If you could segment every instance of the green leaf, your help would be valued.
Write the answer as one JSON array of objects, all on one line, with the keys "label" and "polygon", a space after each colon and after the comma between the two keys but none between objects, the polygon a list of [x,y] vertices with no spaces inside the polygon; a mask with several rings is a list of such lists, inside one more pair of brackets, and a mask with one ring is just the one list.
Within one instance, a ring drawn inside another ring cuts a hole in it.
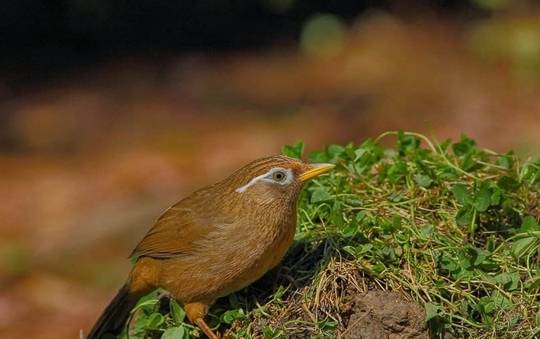
[{"label": "green leaf", "polygon": [[157,329],[163,324],[165,320],[162,314],[155,312],[157,313],[153,313],[149,316],[145,326],[148,329]]},{"label": "green leaf", "polygon": [[442,312],[442,308],[438,305],[429,302],[425,304],[425,322],[427,322],[440,316]]},{"label": "green leaf", "polygon": [[509,291],[515,290],[519,287],[520,277],[518,272],[505,272],[499,274],[494,277],[494,281],[505,289]]},{"label": "green leaf", "polygon": [[497,243],[497,238],[493,235],[492,235],[487,238],[485,247],[488,251],[492,252],[495,250]]},{"label": "green leaf", "polygon": [[540,276],[536,276],[527,281],[526,281],[524,285],[525,289],[530,291],[540,287]]},{"label": "green leaf", "polygon": [[505,309],[509,308],[512,304],[511,300],[509,299],[503,294],[496,290],[491,296],[486,296],[482,297],[477,305],[477,307],[481,314],[485,317],[490,315],[497,310]]},{"label": "green leaf", "polygon": [[229,310],[223,313],[220,318],[221,322],[228,324],[232,324],[233,321],[244,318],[245,316],[243,309],[235,309],[233,310]]},{"label": "green leaf", "polygon": [[327,158],[326,152],[320,151],[313,151],[308,155],[308,159],[313,163],[323,163],[328,162],[328,156]]},{"label": "green leaf", "polygon": [[365,154],[368,154],[368,150],[367,150],[363,148],[359,148],[354,151],[355,156],[354,160],[355,162],[362,158]]},{"label": "green leaf", "polygon": [[378,263],[373,266],[372,265],[372,270],[375,274],[379,274],[383,272],[386,268],[384,264],[385,263],[379,262]]},{"label": "green leaf", "polygon": [[462,169],[468,172],[471,172],[481,167],[481,166],[478,162],[477,158],[473,152],[469,152],[462,157],[461,164]]},{"label": "green leaf", "polygon": [[408,171],[406,162],[402,161],[397,161],[395,164],[389,167],[387,173],[388,177],[392,183],[397,183],[402,179],[408,174]]},{"label": "green leaf", "polygon": [[318,322],[318,327],[322,330],[331,330],[336,328],[337,326],[337,322],[330,320],[326,319]]},{"label": "green leaf", "polygon": [[461,139],[459,143],[454,143],[452,146],[454,154],[458,156],[462,156],[467,154],[474,150],[476,145],[475,141],[471,139],[464,135],[461,135]]},{"label": "green leaf", "polygon": [[498,186],[508,191],[513,191],[519,188],[520,184],[517,180],[511,177],[507,176],[502,176],[498,181]]},{"label": "green leaf", "polygon": [[523,233],[531,232],[536,231],[540,231],[540,226],[534,217],[530,216],[527,216],[523,218],[522,224],[520,228],[520,232]]},{"label": "green leaf", "polygon": [[471,203],[472,201],[472,197],[470,193],[468,191],[466,186],[462,184],[457,184],[453,186],[451,190],[455,198],[459,203],[463,205],[467,205]]},{"label": "green leaf", "polygon": [[283,331],[279,329],[275,329],[271,326],[270,325],[266,325],[263,329],[263,334],[265,338],[272,339],[281,337],[284,335]]},{"label": "green leaf", "polygon": [[357,213],[354,220],[355,220],[356,223],[361,224],[366,218],[366,213],[363,211],[361,211]]},{"label": "green leaf", "polygon": [[342,237],[349,238],[355,236],[358,232],[358,225],[355,223],[349,223],[342,229],[341,234],[344,236]]},{"label": "green leaf", "polygon": [[527,253],[538,239],[535,237],[526,237],[517,240],[513,242],[512,247],[512,253],[514,257],[519,258]]},{"label": "green leaf", "polygon": [[311,198],[311,203],[316,203],[331,200],[332,196],[326,189],[322,188],[317,188],[312,191]]},{"label": "green leaf", "polygon": [[485,212],[488,208],[490,206],[491,200],[491,191],[488,184],[487,183],[483,183],[480,188],[479,192],[476,195],[474,201],[474,205],[476,209],[480,212]]},{"label": "green leaf", "polygon": [[339,145],[333,144],[332,144],[328,146],[326,151],[328,155],[329,160],[328,161],[332,163],[336,163],[341,155],[344,153],[345,149],[344,147]]},{"label": "green leaf", "polygon": [[348,253],[354,257],[358,259],[370,254],[373,249],[373,245],[371,244],[361,244],[355,247],[353,246],[344,246],[343,249]]},{"label": "green leaf", "polygon": [[402,217],[398,215],[394,215],[392,218],[392,229],[395,229],[393,230],[400,228],[402,224]]},{"label": "green leaf", "polygon": [[299,159],[302,157],[304,150],[304,145],[303,141],[297,141],[295,144],[291,145],[284,145],[282,149],[282,154],[290,157]]},{"label": "green leaf", "polygon": [[182,326],[177,326],[179,327],[173,327],[169,328],[162,334],[161,339],[182,339],[186,335],[186,331],[185,330]]},{"label": "green leaf", "polygon": [[525,164],[522,170],[522,176],[523,180],[528,182],[531,185],[536,184],[534,183],[540,182],[540,159],[533,163],[531,163]]},{"label": "green leaf", "polygon": [[497,206],[501,204],[502,198],[502,193],[501,189],[497,186],[492,186],[491,189],[490,205],[493,206]]},{"label": "green leaf", "polygon": [[465,226],[470,225],[473,223],[474,215],[475,215],[474,210],[475,209],[469,206],[465,206],[458,210],[458,212],[456,216],[456,223],[461,226]]},{"label": "green leaf", "polygon": [[349,161],[355,159],[355,152],[357,148],[354,144],[355,143],[350,142],[345,146],[344,151],[342,155],[343,159]]},{"label": "green leaf", "polygon": [[173,320],[175,324],[181,324],[184,322],[185,316],[185,312],[180,306],[177,301],[171,298],[170,301],[170,312],[172,316]]},{"label": "green leaf", "polygon": [[466,250],[468,256],[470,261],[471,266],[478,266],[482,264],[491,254],[490,252],[471,246],[468,246]]},{"label": "green leaf", "polygon": [[511,154],[510,152],[510,154],[497,157],[496,164],[506,169],[511,169],[513,165],[513,160]]},{"label": "green leaf", "polygon": [[421,187],[426,188],[428,188],[433,182],[433,180],[428,176],[420,174],[416,175],[414,177],[415,182]]},{"label": "green leaf", "polygon": [[157,291],[155,291],[142,297],[138,302],[135,308],[132,309],[132,313],[138,310],[138,309],[142,309],[146,311],[150,311],[160,302],[157,298]]},{"label": "green leaf", "polygon": [[491,297],[497,309],[506,309],[512,305],[512,301],[508,298],[502,293],[498,291],[494,291],[496,292]]},{"label": "green leaf", "polygon": [[404,154],[408,152],[412,152],[419,148],[420,143],[420,139],[418,137],[411,135],[406,134],[402,131],[398,131],[398,143],[397,147],[400,154]]}]

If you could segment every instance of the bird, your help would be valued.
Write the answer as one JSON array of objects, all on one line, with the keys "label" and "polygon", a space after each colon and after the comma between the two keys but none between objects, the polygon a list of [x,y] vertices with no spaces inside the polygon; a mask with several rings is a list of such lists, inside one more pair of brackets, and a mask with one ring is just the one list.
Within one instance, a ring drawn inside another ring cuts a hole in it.
[{"label": "bird", "polygon": [[310,164],[295,158],[279,155],[262,158],[251,162],[221,181],[196,191],[172,206],[163,213],[138,244],[130,255],[135,261],[126,281],[95,323],[88,335],[88,339],[103,338],[107,333],[118,336],[125,327],[132,309],[139,298],[161,287],[182,304],[189,321],[198,327],[210,339],[219,338],[204,320],[211,305],[218,299],[248,286],[280,263],[293,241],[296,227],[298,196],[307,181],[331,170],[335,165],[326,163]]}]

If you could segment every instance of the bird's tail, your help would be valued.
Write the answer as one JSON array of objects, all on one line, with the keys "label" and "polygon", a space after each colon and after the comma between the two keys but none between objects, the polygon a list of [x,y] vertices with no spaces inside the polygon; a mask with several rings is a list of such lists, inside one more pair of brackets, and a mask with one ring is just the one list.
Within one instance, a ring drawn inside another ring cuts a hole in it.
[{"label": "bird's tail", "polygon": [[129,317],[131,309],[134,307],[137,302],[137,297],[129,293],[127,285],[123,285],[120,289],[117,294],[103,312],[89,333],[86,339],[101,339],[108,333],[115,335],[119,335],[124,327]]}]

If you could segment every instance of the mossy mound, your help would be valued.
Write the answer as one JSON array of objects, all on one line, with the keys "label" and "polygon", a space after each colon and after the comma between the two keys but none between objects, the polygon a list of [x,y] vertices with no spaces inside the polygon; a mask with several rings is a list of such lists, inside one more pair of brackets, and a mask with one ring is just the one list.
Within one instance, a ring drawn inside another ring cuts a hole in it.
[{"label": "mossy mound", "polygon": [[[406,337],[504,337],[531,338],[540,333],[540,160],[520,159],[511,152],[501,154],[478,148],[473,140],[463,136],[459,142],[446,141],[438,143],[416,133],[390,132],[360,145],[328,145],[325,150],[309,154],[310,162],[333,162],[338,165],[331,174],[314,180],[303,192],[299,206],[299,223],[295,243],[281,266],[250,287],[218,302],[212,309],[208,321],[219,331],[233,337],[298,337],[303,338],[343,336],[361,338],[395,335]],[[158,302],[158,292],[143,299],[132,322],[129,338],[199,336],[199,331],[184,322],[183,310],[174,302]],[[365,300],[379,301],[384,299],[380,291],[388,291],[389,303],[395,303],[395,322],[380,311],[385,309]],[[284,147],[284,153],[290,156],[302,157],[303,143]],[[379,139],[397,136],[396,147],[382,148]],[[377,332],[358,331],[359,323],[364,330],[368,326]]]}]

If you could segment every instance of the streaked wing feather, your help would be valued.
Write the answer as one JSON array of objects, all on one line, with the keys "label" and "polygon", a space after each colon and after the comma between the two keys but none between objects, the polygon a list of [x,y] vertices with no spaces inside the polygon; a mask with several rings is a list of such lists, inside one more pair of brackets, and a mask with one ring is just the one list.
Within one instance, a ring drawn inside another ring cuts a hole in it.
[{"label": "streaked wing feather", "polygon": [[145,256],[163,259],[189,254],[193,249],[194,242],[209,233],[211,229],[211,225],[207,223],[202,223],[198,218],[194,217],[191,210],[173,206],[162,215],[132,252],[130,257],[136,256],[138,257]]}]

